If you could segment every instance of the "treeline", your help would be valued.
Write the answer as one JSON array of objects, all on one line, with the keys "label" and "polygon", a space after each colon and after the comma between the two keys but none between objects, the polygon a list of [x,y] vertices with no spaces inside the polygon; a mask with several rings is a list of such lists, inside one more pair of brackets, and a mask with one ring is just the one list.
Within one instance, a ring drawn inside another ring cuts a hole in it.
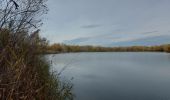
[{"label": "treeline", "polygon": [[157,46],[138,46],[122,47],[109,47],[93,46],[86,46],[72,45],[60,44],[54,43],[56,44],[48,45],[46,48],[46,53],[59,53],[74,52],[170,52],[170,44]]}]

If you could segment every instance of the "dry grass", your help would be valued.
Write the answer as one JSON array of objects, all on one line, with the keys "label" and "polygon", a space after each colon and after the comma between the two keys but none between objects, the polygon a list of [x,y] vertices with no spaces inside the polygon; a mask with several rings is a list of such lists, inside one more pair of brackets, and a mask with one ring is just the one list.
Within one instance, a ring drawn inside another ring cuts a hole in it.
[{"label": "dry grass", "polygon": [[44,60],[43,56],[37,55],[37,54],[40,50],[43,43],[39,37],[37,32],[33,33],[34,34],[29,35],[25,32],[16,33],[14,34],[7,30],[4,29],[0,31],[0,100],[72,100],[73,98],[73,94],[71,93],[72,85],[60,82],[59,78],[57,76],[50,74],[49,69],[49,64]]}]

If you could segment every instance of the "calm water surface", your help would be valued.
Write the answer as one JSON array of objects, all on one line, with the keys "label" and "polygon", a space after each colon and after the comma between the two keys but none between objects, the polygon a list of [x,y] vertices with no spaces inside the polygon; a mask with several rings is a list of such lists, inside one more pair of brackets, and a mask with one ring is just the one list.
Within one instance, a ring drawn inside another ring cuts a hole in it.
[{"label": "calm water surface", "polygon": [[48,55],[48,59],[52,61],[52,70],[60,72],[64,69],[62,73],[62,79],[69,80],[73,78],[72,82],[74,85],[73,91],[76,96],[75,100],[170,100],[170,54],[162,53],[133,53],[127,52],[129,53],[74,53],[66,54]]}]

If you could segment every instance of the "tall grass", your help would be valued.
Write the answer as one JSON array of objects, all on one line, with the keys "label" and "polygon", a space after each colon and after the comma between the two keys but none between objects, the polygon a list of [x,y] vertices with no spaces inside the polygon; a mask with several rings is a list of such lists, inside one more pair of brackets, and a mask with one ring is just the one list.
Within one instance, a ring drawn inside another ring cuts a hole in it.
[{"label": "tall grass", "polygon": [[38,35],[38,31],[35,32],[31,34],[29,34],[26,32],[13,33],[11,32],[7,29],[1,29],[0,32],[0,100],[73,100],[72,87],[73,86],[68,83],[64,83],[60,81],[59,77],[54,74],[50,73],[49,70],[50,67],[48,63],[44,58],[43,55],[38,55],[40,54],[38,53],[43,51],[43,47],[45,43]]}]

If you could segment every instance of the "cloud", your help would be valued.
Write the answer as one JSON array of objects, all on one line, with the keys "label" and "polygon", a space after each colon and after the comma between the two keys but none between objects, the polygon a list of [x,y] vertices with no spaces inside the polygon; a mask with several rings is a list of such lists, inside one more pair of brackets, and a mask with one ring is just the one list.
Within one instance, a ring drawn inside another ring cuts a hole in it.
[{"label": "cloud", "polygon": [[99,35],[88,37],[80,37],[73,39],[64,41],[64,43],[69,44],[71,44],[76,45],[74,44],[81,45],[94,45],[111,46],[127,46],[138,45],[142,45],[143,42],[143,45],[151,45],[162,44],[166,43],[164,44],[170,43],[170,35],[166,34],[154,34],[154,32],[158,32],[156,31],[154,31],[150,32],[152,31],[148,32],[150,31],[144,33],[151,33],[153,34],[145,34],[139,35],[133,34],[126,36],[128,35],[118,34],[113,34]]},{"label": "cloud", "polygon": [[102,38],[98,36],[93,36],[91,37],[82,37],[69,40],[65,40],[64,42],[65,44],[78,45],[103,45],[103,46],[108,44],[112,42],[111,39],[107,39],[107,37],[103,38]]},{"label": "cloud", "polygon": [[[146,38],[170,34],[169,28],[170,26],[170,15],[169,11],[170,7],[169,5],[170,1],[168,0],[158,1],[160,0],[70,0],[48,0],[49,14],[48,12],[46,20],[42,29],[47,31],[42,34],[52,43],[57,42],[63,42],[75,44],[87,44],[108,45],[114,43],[123,43],[132,41],[136,41],[140,39],[144,39]],[[160,44],[165,40],[158,39]],[[166,38],[167,43],[169,42]]]},{"label": "cloud", "polygon": [[97,24],[92,24],[90,25],[86,25],[80,27],[82,28],[89,29],[101,27],[101,25]]},{"label": "cloud", "polygon": [[63,43],[75,45],[73,44],[80,44],[89,40],[91,38],[85,37],[81,38],[78,38],[70,40],[64,40]]},{"label": "cloud", "polygon": [[147,34],[158,33],[160,31],[150,31],[141,33],[142,34]]},{"label": "cloud", "polygon": [[[158,33],[160,34],[155,34],[159,31],[147,31],[149,32],[145,32],[133,34],[129,35],[131,34],[127,35],[126,35],[122,37],[112,39],[114,43],[115,41],[115,43],[118,42],[116,43],[123,42],[129,42],[133,41],[142,40],[148,38],[153,38],[154,40],[154,37],[161,37],[165,36],[170,37],[170,35],[168,34],[164,34],[166,33],[162,34]],[[162,41],[157,41],[160,42]]]},{"label": "cloud", "polygon": [[125,41],[116,42],[112,42],[112,43],[108,45],[110,46],[127,46],[142,45],[149,46],[154,45],[158,45],[170,43],[170,35],[164,35],[160,36],[157,36],[147,37],[132,39],[131,37],[131,41],[129,37],[129,40]]}]

